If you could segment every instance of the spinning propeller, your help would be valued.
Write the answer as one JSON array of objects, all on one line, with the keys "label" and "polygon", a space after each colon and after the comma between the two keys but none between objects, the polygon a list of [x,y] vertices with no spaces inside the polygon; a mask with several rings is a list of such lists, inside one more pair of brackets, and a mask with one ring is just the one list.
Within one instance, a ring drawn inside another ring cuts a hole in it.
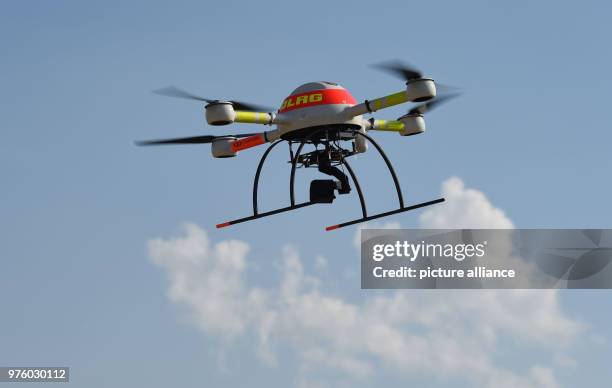
[{"label": "spinning propeller", "polygon": [[418,105],[409,110],[407,114],[424,114],[428,112],[441,104],[446,102],[461,95],[461,92],[456,92],[440,95],[429,101]]},{"label": "spinning propeller", "polygon": [[215,136],[209,135],[189,137],[177,138],[164,139],[141,141],[137,141],[136,144],[140,146],[159,145],[184,144],[207,144],[212,142],[217,139],[231,137],[238,138],[242,138],[251,136],[260,135],[251,133],[252,134],[241,134],[233,135]]},{"label": "spinning propeller", "polygon": [[[423,78],[423,74],[420,70],[413,66],[399,60],[390,61],[372,65],[372,67],[379,69],[407,82],[418,79]],[[438,92],[450,94],[459,94],[459,88],[443,84],[436,82],[436,88]]]},{"label": "spinning propeller", "polygon": [[[173,86],[170,86],[153,91],[154,93],[165,96],[187,99],[205,102],[209,104],[224,102],[224,101],[216,99],[210,99],[195,95]],[[231,103],[236,110],[255,112],[272,112],[275,110],[269,107],[252,104],[235,100],[227,100],[227,102]]]},{"label": "spinning propeller", "polygon": [[398,60],[395,60],[372,65],[374,67],[382,70],[389,73],[407,82],[414,79],[418,79],[424,77],[421,71],[417,69]]},{"label": "spinning propeller", "polygon": [[[438,90],[438,96],[427,102],[418,105],[409,110],[407,114],[423,114],[448,101],[461,95],[460,89],[455,87],[442,84],[436,82],[436,87]],[[394,60],[373,65],[375,67],[391,74],[407,82],[417,79],[423,78],[423,73],[418,69],[399,60]]]}]

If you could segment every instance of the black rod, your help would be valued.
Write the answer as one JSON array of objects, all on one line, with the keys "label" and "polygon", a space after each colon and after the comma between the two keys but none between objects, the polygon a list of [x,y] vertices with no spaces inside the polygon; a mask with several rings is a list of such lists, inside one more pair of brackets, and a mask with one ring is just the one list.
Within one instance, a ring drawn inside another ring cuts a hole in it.
[{"label": "black rod", "polygon": [[253,189],[253,214],[256,215],[258,214],[258,187],[260,175],[262,168],[267,157],[271,150],[278,144],[284,140],[278,140],[271,144],[264,153],[261,158],[258,165],[254,180]]},{"label": "black rod", "polygon": [[367,221],[380,218],[391,215],[399,213],[440,203],[445,201],[444,197],[434,200],[398,209],[358,219],[349,221],[339,224],[327,227],[326,226],[326,231],[329,231]]},{"label": "black rod", "polygon": [[216,225],[216,228],[221,228],[240,223],[257,219],[284,212],[285,212],[316,204],[313,202],[306,202],[297,205],[285,207],[262,213],[222,223]]},{"label": "black rod", "polygon": [[404,208],[404,204],[403,197],[401,190],[400,184],[396,174],[390,161],[382,149],[374,139],[368,135],[359,131],[355,131],[354,133],[362,136],[372,143],[384,160],[392,176],[394,182],[398,197],[400,208]]},{"label": "black rod", "polygon": [[364,218],[367,217],[367,213],[365,201],[361,188],[355,173],[346,159],[347,158],[343,158],[342,163],[347,167],[347,171],[348,171],[355,185],[359,198],[361,206],[362,212]]},{"label": "black rod", "polygon": [[298,158],[299,158],[302,149],[306,142],[305,138],[299,145],[294,158],[292,160],[292,165],[290,177],[290,202],[291,206],[295,205],[294,183],[295,177],[295,172]]}]

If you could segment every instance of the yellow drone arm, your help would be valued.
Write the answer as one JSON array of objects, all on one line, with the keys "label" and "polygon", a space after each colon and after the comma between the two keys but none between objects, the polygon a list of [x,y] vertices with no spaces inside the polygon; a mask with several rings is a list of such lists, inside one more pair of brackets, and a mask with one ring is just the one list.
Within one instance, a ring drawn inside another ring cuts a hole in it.
[{"label": "yellow drone arm", "polygon": [[377,98],[373,100],[365,100],[363,103],[352,106],[346,109],[345,113],[346,113],[348,117],[353,117],[364,114],[374,112],[378,110],[408,102],[408,97],[405,90],[400,92],[394,93],[383,97]]},{"label": "yellow drone arm", "polygon": [[426,128],[425,126],[425,122],[421,114],[407,114],[396,120],[387,120],[373,119],[367,120],[368,123],[367,130],[371,130],[393,132],[399,133],[402,136],[409,136],[419,134],[424,132]]},{"label": "yellow drone arm", "polygon": [[235,111],[235,117],[234,122],[243,123],[248,123],[270,125],[273,123],[274,118],[274,114],[270,113],[255,112],[245,111]]},{"label": "yellow drone arm", "polygon": [[406,89],[389,95],[371,100],[366,100],[362,103],[350,107],[345,110],[346,117],[350,118],[379,110],[408,102],[419,102],[429,100],[436,96],[436,87],[433,79],[423,78],[409,80],[406,84]]},{"label": "yellow drone arm", "polygon": [[405,125],[401,121],[391,120],[380,120],[377,119],[369,121],[370,125],[368,129],[371,130],[383,131],[394,132],[400,132],[405,129]]}]

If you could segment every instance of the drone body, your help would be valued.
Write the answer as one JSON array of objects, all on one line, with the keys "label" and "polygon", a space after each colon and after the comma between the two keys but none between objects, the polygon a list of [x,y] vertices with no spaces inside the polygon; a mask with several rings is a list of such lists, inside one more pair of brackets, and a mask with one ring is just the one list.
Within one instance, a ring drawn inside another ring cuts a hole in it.
[{"label": "drone body", "polygon": [[[348,177],[339,167],[346,167],[357,189],[362,209],[362,218],[326,228],[329,230],[441,202],[445,199],[439,199],[405,208],[398,179],[391,164],[379,145],[368,135],[367,131],[394,131],[405,137],[425,132],[424,113],[439,103],[455,95],[442,96],[436,99],[436,85],[432,79],[423,77],[417,70],[398,65],[385,65],[385,69],[398,73],[407,82],[404,90],[380,98],[359,102],[344,88],[336,83],[323,81],[306,83],[298,87],[286,98],[275,112],[254,105],[232,100],[228,101],[204,99],[173,87],[158,90],[159,94],[205,101],[205,117],[208,124],[218,126],[240,123],[261,124],[275,127],[271,130],[258,133],[221,136],[202,136],[141,142],[142,145],[211,143],[212,155],[217,158],[235,157],[241,151],[268,143],[272,143],[261,159],[256,173],[253,194],[253,216],[216,225],[223,227],[315,204],[330,203],[335,199],[334,193],[347,194],[352,190]],[[400,206],[394,211],[368,216],[363,195],[356,176],[346,159],[354,154],[367,152],[368,142],[374,145],[385,161],[394,181]],[[290,197],[290,206],[259,214],[257,207],[257,191],[260,173],[268,153],[280,142],[288,142],[291,156]],[[295,203],[294,187],[295,171],[297,167],[317,167],[320,172],[337,178],[337,180],[313,180],[310,187],[310,201],[299,204]],[[377,120],[373,118],[366,120],[362,115],[407,102],[418,102],[422,103],[396,120]],[[315,146],[315,151],[302,154],[302,149],[306,144]],[[294,154],[293,144],[300,144]],[[350,149],[342,146],[350,142]]]},{"label": "drone body", "polygon": [[[366,101],[357,105],[354,97],[343,87],[335,83],[323,81],[306,83],[293,91],[284,101],[276,113],[236,111],[230,102],[214,101],[206,106],[206,121],[212,125],[225,125],[237,122],[276,125],[277,129],[240,140],[230,137],[220,138],[212,142],[212,152],[214,157],[234,157],[239,151],[279,139],[299,141],[317,129],[324,127],[343,129],[358,130],[364,133],[368,130],[394,130],[405,136],[421,133],[426,129],[421,115],[417,113],[404,116],[397,121],[390,122],[381,120],[372,122],[364,119],[362,114],[407,102],[425,101],[435,97],[436,92],[434,80],[420,78],[408,83],[405,91],[398,92],[372,101]],[[356,149],[360,152],[367,151],[367,143],[361,140],[356,140]],[[349,133],[345,133],[343,139],[356,139]]]}]

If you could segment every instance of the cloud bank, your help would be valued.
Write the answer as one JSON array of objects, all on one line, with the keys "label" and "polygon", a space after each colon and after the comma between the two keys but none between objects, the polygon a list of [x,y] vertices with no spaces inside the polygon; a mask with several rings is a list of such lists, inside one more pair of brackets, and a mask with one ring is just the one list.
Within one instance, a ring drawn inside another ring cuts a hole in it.
[{"label": "cloud bank", "polygon": [[[343,381],[350,381],[351,386],[368,383],[378,373],[406,376],[416,375],[439,379],[458,379],[470,385],[484,388],[515,387],[559,387],[551,362],[565,352],[583,328],[562,310],[556,290],[467,290],[463,292],[416,290],[404,290],[372,294],[356,301],[326,292],[321,279],[305,272],[299,252],[291,246],[283,247],[280,282],[272,287],[259,287],[249,279],[247,261],[249,245],[244,241],[228,240],[212,244],[204,230],[195,224],[184,224],[181,237],[149,240],[148,246],[150,259],[168,275],[168,298],[182,307],[189,318],[205,335],[222,338],[226,345],[236,338],[247,339],[263,364],[271,368],[282,367],[281,351],[289,351],[298,359],[300,372],[295,381],[295,386],[336,386]],[[448,201],[445,205],[432,208],[423,213],[420,220],[423,227],[438,228],[476,227],[489,228],[512,228],[513,224],[501,210],[493,206],[482,192],[467,188],[459,178],[451,178],[443,183],[442,190]],[[515,371],[495,359],[501,344],[507,341],[516,342],[519,350],[531,349],[550,356],[531,366]],[[337,381],[325,380],[318,376],[331,372],[339,376]],[[327,263],[322,259],[313,258],[319,271],[324,271]]]}]

